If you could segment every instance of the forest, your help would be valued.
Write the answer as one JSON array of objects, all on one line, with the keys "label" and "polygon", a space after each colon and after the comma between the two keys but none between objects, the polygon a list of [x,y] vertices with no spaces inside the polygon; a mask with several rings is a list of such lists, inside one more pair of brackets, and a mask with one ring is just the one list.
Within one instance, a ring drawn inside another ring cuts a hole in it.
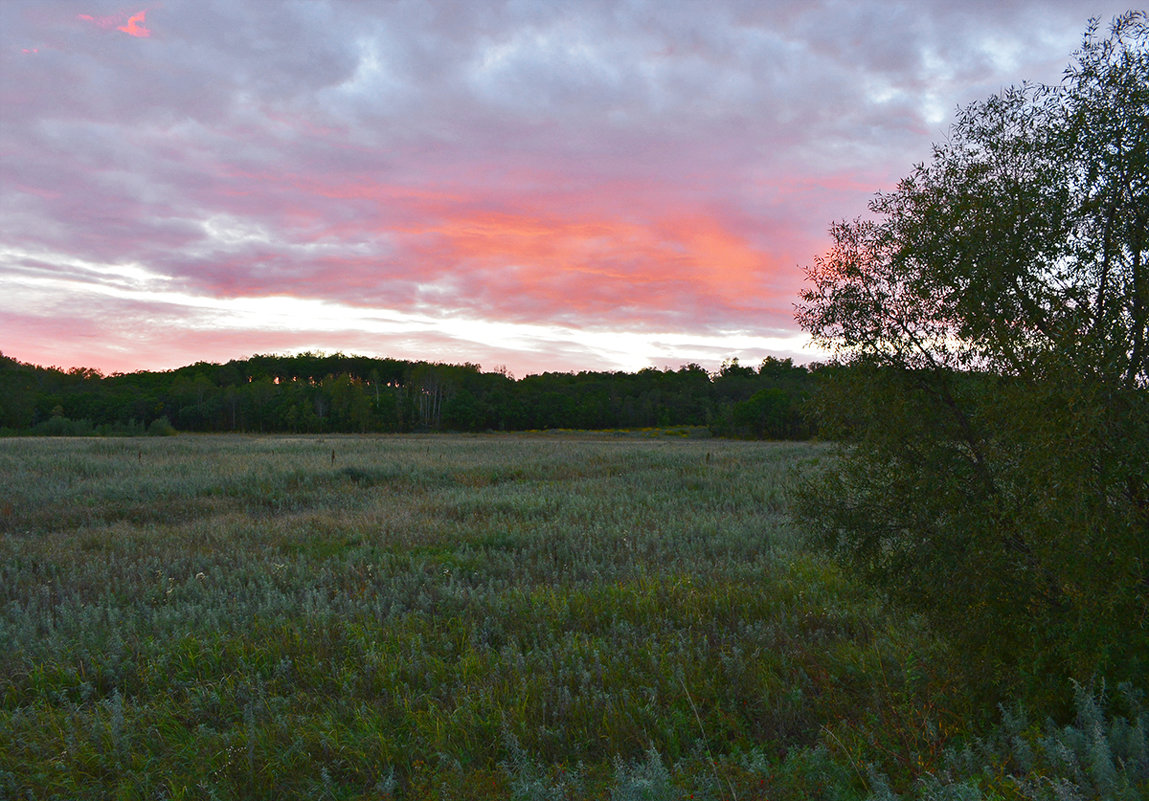
[{"label": "forest", "polygon": [[258,355],[221,364],[202,362],[174,370],[105,375],[95,369],[40,367],[0,355],[0,434],[79,435],[196,432],[232,433],[401,433],[437,431],[475,432],[562,429],[623,429],[657,427],[698,427],[723,436],[760,439],[806,439],[814,432],[802,409],[816,382],[818,370],[794,364],[790,359],[766,358],[756,369],[730,359],[713,375],[694,363],[675,370],[644,369],[636,373],[612,372],[546,373],[515,379],[505,370],[485,372],[476,364],[455,365],[336,354],[305,353],[293,356]]}]

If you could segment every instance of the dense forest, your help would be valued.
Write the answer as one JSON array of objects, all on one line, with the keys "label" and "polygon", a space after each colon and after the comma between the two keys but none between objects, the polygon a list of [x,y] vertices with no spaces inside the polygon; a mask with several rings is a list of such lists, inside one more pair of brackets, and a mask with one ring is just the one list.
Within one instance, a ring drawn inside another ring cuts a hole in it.
[{"label": "dense forest", "polygon": [[814,433],[802,410],[820,371],[793,364],[790,359],[767,358],[756,369],[731,360],[713,375],[694,363],[675,370],[644,369],[636,373],[616,372],[547,373],[515,379],[505,371],[485,372],[475,364],[454,365],[335,354],[306,353],[293,356],[260,355],[220,364],[202,362],[170,371],[105,375],[90,368],[43,368],[0,355],[0,434],[78,435],[192,432],[333,433],[456,431],[468,432],[555,429],[609,429],[679,426],[707,427],[716,435],[748,438],[803,439]]}]

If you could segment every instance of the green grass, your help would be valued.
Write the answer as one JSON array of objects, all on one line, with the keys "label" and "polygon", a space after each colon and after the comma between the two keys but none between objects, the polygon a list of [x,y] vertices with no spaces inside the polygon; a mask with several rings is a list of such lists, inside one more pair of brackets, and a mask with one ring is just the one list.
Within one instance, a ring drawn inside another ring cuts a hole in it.
[{"label": "green grass", "polygon": [[564,798],[859,798],[874,790],[875,769],[903,789],[943,764],[945,746],[967,716],[951,653],[918,623],[890,613],[867,590],[803,547],[785,516],[786,488],[801,464],[820,455],[819,445],[571,435],[389,437],[191,437],[127,440],[0,440],[0,798]]}]

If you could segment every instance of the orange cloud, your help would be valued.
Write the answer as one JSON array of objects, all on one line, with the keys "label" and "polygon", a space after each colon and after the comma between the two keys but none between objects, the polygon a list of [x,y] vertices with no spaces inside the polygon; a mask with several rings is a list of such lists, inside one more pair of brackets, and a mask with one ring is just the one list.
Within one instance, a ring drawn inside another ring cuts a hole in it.
[{"label": "orange cloud", "polygon": [[123,19],[123,14],[97,17],[89,14],[78,14],[77,19],[89,22],[101,28],[107,29],[112,28],[138,38],[145,38],[151,36],[151,31],[143,25],[145,21],[147,10],[145,9],[129,17],[126,23],[120,24]]},{"label": "orange cloud", "polygon": [[116,29],[135,37],[144,38],[151,36],[150,30],[143,25],[147,11],[143,10],[131,16],[126,25],[120,26]]},{"label": "orange cloud", "polygon": [[608,217],[559,218],[523,212],[498,212],[467,209],[428,226],[409,228],[404,233],[432,237],[420,246],[426,262],[443,264],[454,270],[498,273],[503,284],[514,284],[532,297],[558,302],[570,309],[594,309],[610,298],[628,296],[639,305],[666,302],[682,292],[720,298],[733,305],[759,290],[756,284],[769,266],[767,256],[714,218],[698,215],[655,221],[637,221]]},{"label": "orange cloud", "polygon": [[[357,275],[356,288],[370,294],[371,287],[387,286],[387,293],[402,292],[402,287],[439,286],[459,307],[474,304],[516,313],[532,310],[550,319],[557,313],[601,313],[604,308],[627,314],[660,313],[686,317],[701,309],[718,308],[734,316],[794,291],[779,265],[778,241],[789,242],[789,230],[769,231],[770,248],[745,233],[741,224],[710,208],[684,201],[659,205],[627,185],[566,190],[559,196],[491,197],[456,186],[431,188],[362,180],[345,183],[292,174],[256,174],[245,178],[287,185],[301,197],[279,208],[284,220],[290,220],[299,242],[331,244],[377,237],[386,254],[340,270],[344,282]],[[309,270],[301,274],[307,284]]]}]

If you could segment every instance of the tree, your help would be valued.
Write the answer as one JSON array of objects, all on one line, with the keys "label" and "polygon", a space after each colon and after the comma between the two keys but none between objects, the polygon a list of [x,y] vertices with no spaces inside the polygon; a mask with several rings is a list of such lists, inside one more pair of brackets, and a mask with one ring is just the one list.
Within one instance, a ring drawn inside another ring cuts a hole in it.
[{"label": "tree", "polygon": [[780,440],[785,439],[796,439],[802,436],[802,420],[798,406],[791,394],[782,388],[775,386],[759,390],[746,400],[734,404],[731,410],[733,433],[737,436],[748,436],[760,439]]},{"label": "tree", "polygon": [[796,319],[840,362],[816,402],[821,429],[842,439],[835,468],[810,482],[799,495],[797,515],[821,542],[958,637],[994,689],[1063,690],[1066,676],[1086,680],[1098,673],[1144,683],[1149,671],[1149,502],[1145,465],[1149,463],[1149,345],[1146,332],[1149,282],[1149,34],[1144,13],[1132,12],[1115,19],[1106,38],[1092,21],[1060,86],[1017,86],[963,110],[945,141],[892,192],[875,196],[867,218],[832,225],[832,249],[809,268]]}]

